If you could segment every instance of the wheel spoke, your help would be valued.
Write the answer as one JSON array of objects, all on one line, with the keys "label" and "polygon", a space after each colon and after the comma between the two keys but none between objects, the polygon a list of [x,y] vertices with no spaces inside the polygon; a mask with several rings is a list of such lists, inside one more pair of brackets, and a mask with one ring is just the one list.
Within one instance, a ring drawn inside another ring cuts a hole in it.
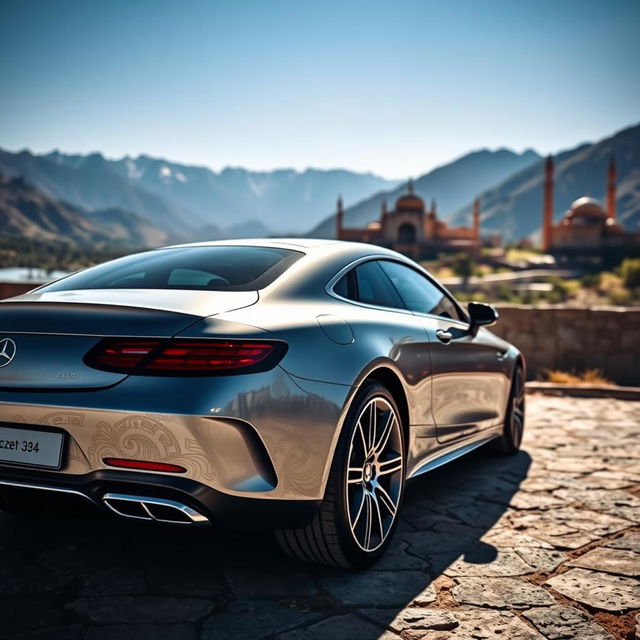
[{"label": "wheel spoke", "polygon": [[363,450],[363,454],[365,458],[367,457],[368,449],[364,432],[362,425],[362,420],[363,416],[361,416],[357,423],[356,428],[360,436],[362,444]]},{"label": "wheel spoke", "polygon": [[364,548],[368,550],[371,545],[371,538],[373,519],[372,498],[369,493],[365,493],[366,513],[366,520],[364,538]]},{"label": "wheel spoke", "polygon": [[385,535],[384,530],[380,508],[379,503],[374,493],[372,496],[372,501],[375,506],[376,516],[377,521],[380,534],[380,540],[384,540]]},{"label": "wheel spoke", "polygon": [[363,477],[363,469],[360,467],[349,467],[347,471],[348,471],[348,477],[347,484],[355,484],[362,483],[364,478]]},{"label": "wheel spoke", "polygon": [[359,506],[356,513],[355,517],[351,519],[351,528],[355,536],[355,530],[359,522],[361,516],[363,512],[366,499],[366,494],[364,491],[360,491],[361,498]]},{"label": "wheel spoke", "polygon": [[395,517],[397,508],[395,503],[384,488],[378,484],[376,488],[380,500],[385,507],[389,512],[392,517]]},{"label": "wheel spoke", "polygon": [[386,446],[393,428],[395,420],[395,414],[391,411],[388,416],[382,433],[380,437],[374,447],[374,454],[380,455],[384,450]]},{"label": "wheel spoke", "polygon": [[396,453],[393,458],[385,461],[378,461],[378,476],[382,476],[392,474],[402,470],[402,456]]},{"label": "wheel spoke", "polygon": [[368,442],[368,446],[366,452],[366,456],[369,457],[374,447],[377,427],[377,413],[375,407],[375,402],[371,402],[369,409],[369,419]]}]

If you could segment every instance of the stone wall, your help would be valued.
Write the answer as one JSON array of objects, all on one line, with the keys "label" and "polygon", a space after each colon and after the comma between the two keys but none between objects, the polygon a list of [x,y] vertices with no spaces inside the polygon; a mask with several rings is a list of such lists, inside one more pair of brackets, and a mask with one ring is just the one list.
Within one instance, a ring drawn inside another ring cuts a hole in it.
[{"label": "stone wall", "polygon": [[498,306],[500,317],[498,323],[490,330],[514,344],[525,354],[529,379],[533,379],[544,369],[582,372],[588,369],[600,369],[605,377],[619,384],[640,386],[640,308],[603,307],[583,308],[569,308],[560,306],[534,307],[527,305]]}]

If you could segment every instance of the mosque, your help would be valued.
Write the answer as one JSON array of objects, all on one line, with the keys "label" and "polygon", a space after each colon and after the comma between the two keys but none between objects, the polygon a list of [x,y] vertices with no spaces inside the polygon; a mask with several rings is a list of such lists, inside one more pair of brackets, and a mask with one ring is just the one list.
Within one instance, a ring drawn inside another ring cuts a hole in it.
[{"label": "mosque", "polygon": [[554,188],[554,160],[550,155],[545,162],[542,237],[543,250],[563,262],[575,262],[616,263],[622,258],[640,255],[640,234],[627,231],[616,220],[616,165],[614,157],[610,160],[607,174],[606,211],[596,199],[585,195],[574,201],[569,209],[558,223],[554,224],[553,196]]},{"label": "mosque", "polygon": [[383,201],[379,220],[370,223],[364,228],[344,228],[344,216],[342,200],[338,199],[336,218],[336,238],[342,240],[371,243],[390,248],[415,259],[435,258],[439,253],[464,251],[473,255],[478,255],[480,251],[480,208],[478,199],[474,202],[472,227],[450,227],[437,217],[435,200],[427,212],[424,201],[414,193],[413,182],[409,181],[406,192],[396,200],[393,210],[388,211],[386,201]]}]

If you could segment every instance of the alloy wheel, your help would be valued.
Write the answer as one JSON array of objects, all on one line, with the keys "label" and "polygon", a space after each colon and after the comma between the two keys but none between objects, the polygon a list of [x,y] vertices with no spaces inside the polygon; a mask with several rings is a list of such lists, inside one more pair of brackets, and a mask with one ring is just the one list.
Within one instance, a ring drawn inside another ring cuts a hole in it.
[{"label": "alloy wheel", "polygon": [[396,411],[386,398],[379,396],[373,398],[365,405],[357,419],[350,441],[345,485],[347,514],[351,533],[354,540],[361,549],[368,552],[375,551],[383,544],[392,528],[397,515],[403,486],[402,477],[404,466],[401,426]]}]

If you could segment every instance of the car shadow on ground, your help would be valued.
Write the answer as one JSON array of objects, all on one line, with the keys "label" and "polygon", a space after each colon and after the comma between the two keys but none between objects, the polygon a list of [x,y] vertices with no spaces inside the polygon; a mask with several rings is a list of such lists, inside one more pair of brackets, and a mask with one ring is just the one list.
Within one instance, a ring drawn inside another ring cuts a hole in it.
[{"label": "car shadow on ground", "polygon": [[76,508],[34,516],[0,515],[0,638],[11,638],[30,631],[49,629],[55,638],[101,638],[128,631],[126,637],[243,639],[275,637],[285,639],[330,637],[369,640],[378,639],[397,614],[411,603],[446,608],[446,591],[452,583],[441,577],[445,572],[462,579],[486,574],[481,565],[506,561],[491,542],[492,536],[509,535],[509,530],[496,527],[528,471],[532,460],[524,451],[511,458],[495,458],[478,451],[408,483],[398,530],[386,555],[368,571],[355,572],[305,565],[282,556],[270,533],[249,533],[140,524],[95,513],[78,512]]}]

